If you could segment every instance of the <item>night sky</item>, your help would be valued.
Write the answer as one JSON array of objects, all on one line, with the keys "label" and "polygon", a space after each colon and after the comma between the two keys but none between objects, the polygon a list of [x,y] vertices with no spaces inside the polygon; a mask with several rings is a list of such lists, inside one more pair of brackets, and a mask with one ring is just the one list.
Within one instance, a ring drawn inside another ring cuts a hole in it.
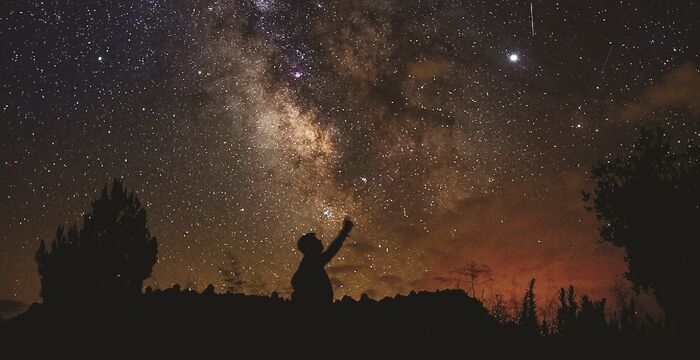
[{"label": "night sky", "polygon": [[533,276],[540,299],[551,298],[560,286],[571,284],[595,297],[607,295],[626,269],[622,251],[598,242],[596,219],[583,208],[580,191],[591,188],[586,171],[599,160],[609,159],[628,150],[641,125],[663,125],[681,146],[700,136],[699,9],[695,1],[418,1],[414,0],[322,1],[165,1],[48,1],[8,0],[0,8],[0,298],[28,303],[41,300],[34,254],[41,239],[51,240],[57,226],[77,222],[103,186],[118,176],[147,204],[151,233],[159,239],[159,260],[147,284],[165,289],[175,283],[201,290],[210,283],[225,291],[220,269],[232,252],[243,265],[249,293],[289,293],[291,276],[300,259],[295,240],[314,229],[325,242],[334,238],[346,213],[356,221],[352,235],[328,269],[338,297],[367,293],[373,297],[448,286],[435,279],[471,260],[492,267],[494,280],[479,287],[487,299],[498,293],[520,296]]}]

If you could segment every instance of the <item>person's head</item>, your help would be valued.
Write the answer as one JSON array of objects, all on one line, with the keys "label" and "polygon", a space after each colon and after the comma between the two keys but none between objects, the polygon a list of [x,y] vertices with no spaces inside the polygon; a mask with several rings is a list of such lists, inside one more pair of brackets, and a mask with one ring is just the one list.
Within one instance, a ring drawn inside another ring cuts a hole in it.
[{"label": "person's head", "polygon": [[321,240],[317,238],[315,233],[307,233],[300,238],[297,245],[298,249],[302,254],[307,255],[319,254],[325,249]]}]

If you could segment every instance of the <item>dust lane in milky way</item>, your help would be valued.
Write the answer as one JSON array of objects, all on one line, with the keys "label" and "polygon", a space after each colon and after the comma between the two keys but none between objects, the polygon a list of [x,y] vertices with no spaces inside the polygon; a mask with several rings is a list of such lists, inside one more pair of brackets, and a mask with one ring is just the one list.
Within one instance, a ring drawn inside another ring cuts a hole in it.
[{"label": "dust lane in milky way", "polygon": [[627,150],[639,124],[664,124],[682,144],[698,136],[697,91],[700,87],[697,65],[698,43],[691,41],[698,28],[687,5],[560,3],[521,1],[194,1],[183,3],[153,0],[80,4],[47,4],[11,1],[0,35],[9,50],[2,60],[1,196],[0,297],[28,302],[38,300],[38,283],[33,258],[39,239],[50,239],[57,225],[76,221],[109,177],[123,177],[148,205],[152,233],[160,239],[159,261],[150,285],[166,287],[176,282],[201,289],[211,283],[224,290],[220,270],[231,251],[241,260],[251,293],[288,292],[290,277],[300,259],[294,245],[298,236],[313,229],[327,242],[335,235],[345,214],[353,216],[357,225],[350,240],[329,269],[338,296],[367,293],[374,297],[450,285],[436,280],[470,260],[491,266],[494,280],[481,286],[485,296],[520,294],[531,277],[538,278],[538,294],[546,299],[569,282],[594,296],[604,296],[625,270],[621,252],[597,242],[596,220],[582,208],[580,190],[588,188],[586,170],[593,164]]}]

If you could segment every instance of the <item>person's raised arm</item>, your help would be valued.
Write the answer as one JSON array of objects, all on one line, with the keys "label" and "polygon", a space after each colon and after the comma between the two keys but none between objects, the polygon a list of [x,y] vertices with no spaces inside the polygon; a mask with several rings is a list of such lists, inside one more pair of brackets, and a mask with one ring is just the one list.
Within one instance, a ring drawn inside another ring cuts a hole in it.
[{"label": "person's raised arm", "polygon": [[327,264],[338,252],[342,246],[343,243],[349,234],[353,226],[353,222],[351,221],[349,217],[345,217],[342,228],[340,232],[337,237],[333,240],[325,251],[321,254],[323,265]]}]

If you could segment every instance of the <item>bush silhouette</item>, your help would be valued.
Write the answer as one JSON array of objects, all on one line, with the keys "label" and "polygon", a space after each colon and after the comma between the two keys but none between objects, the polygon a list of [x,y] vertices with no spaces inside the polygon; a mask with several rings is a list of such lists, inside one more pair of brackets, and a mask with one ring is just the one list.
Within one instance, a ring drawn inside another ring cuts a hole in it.
[{"label": "bush silhouette", "polygon": [[566,290],[561,287],[559,295],[559,302],[555,318],[555,324],[558,335],[564,336],[583,337],[601,337],[607,335],[608,331],[608,324],[605,317],[605,299],[597,300],[592,300],[586,295],[582,295],[579,302],[576,301],[575,289],[572,285]]},{"label": "bush silhouette", "polygon": [[694,270],[695,244],[700,236],[700,152],[695,144],[682,151],[673,150],[663,129],[648,130],[643,128],[632,152],[624,157],[601,163],[592,169],[592,178],[596,184],[593,193],[583,193],[587,208],[594,213],[601,222],[600,233],[602,240],[623,248],[628,268],[626,276],[634,286],[636,291],[649,290],[664,310],[667,318],[679,331],[690,329],[691,312],[698,313],[693,303],[694,297],[688,295],[687,285],[694,282]]},{"label": "bush silhouette", "polygon": [[66,233],[60,226],[48,251],[42,239],[36,255],[41,284],[41,295],[45,303],[56,303],[113,300],[140,294],[144,280],[150,276],[157,257],[157,239],[151,236],[147,224],[146,212],[135,193],[127,191],[121,180],[115,178],[110,192],[105,185],[100,197],[92,203],[92,211],[84,215],[83,223],[80,229],[75,225],[71,226]]},{"label": "bush silhouette", "polygon": [[521,308],[518,315],[518,325],[525,331],[531,334],[539,334],[539,326],[537,314],[537,308],[535,300],[535,294],[534,290],[535,280],[533,277],[530,282],[522,301]]}]

